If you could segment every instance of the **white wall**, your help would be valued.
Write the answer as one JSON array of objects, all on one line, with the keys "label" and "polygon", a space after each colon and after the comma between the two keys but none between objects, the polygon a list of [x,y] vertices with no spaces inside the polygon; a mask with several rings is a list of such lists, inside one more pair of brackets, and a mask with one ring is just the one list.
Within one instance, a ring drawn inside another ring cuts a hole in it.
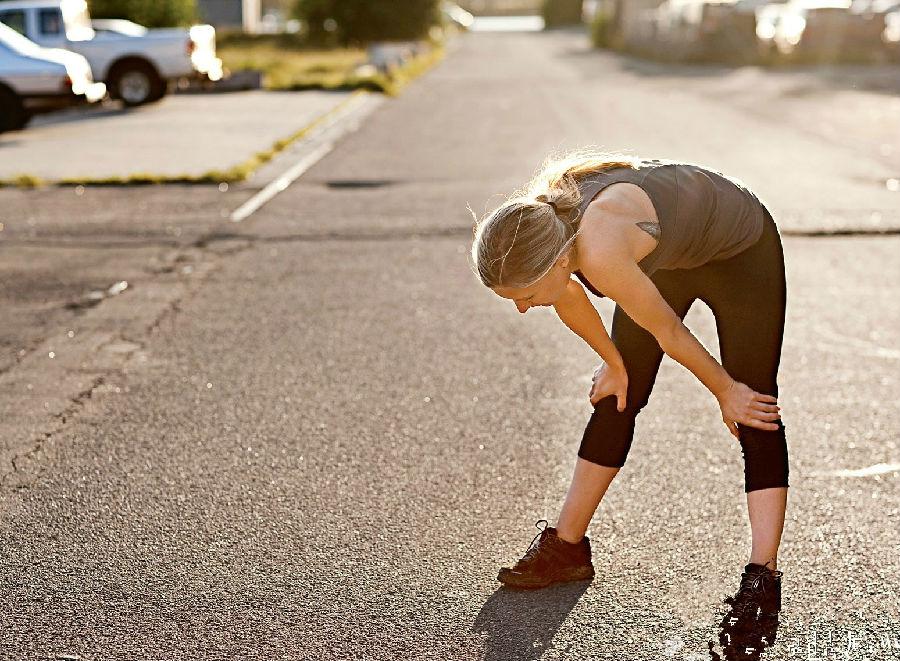
[{"label": "white wall", "polygon": [[243,22],[244,31],[254,33],[259,31],[261,16],[261,0],[243,0],[242,4]]}]

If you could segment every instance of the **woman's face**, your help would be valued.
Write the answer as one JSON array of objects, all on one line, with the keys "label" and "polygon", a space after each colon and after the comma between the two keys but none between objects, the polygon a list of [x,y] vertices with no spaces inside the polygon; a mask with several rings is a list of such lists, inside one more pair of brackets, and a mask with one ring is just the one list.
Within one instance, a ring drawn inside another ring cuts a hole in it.
[{"label": "woman's face", "polygon": [[513,288],[500,286],[492,288],[495,293],[504,298],[513,300],[520,313],[525,313],[530,307],[545,306],[552,306],[564,293],[571,276],[570,261],[567,254],[558,259],[550,271],[535,283],[525,288]]}]

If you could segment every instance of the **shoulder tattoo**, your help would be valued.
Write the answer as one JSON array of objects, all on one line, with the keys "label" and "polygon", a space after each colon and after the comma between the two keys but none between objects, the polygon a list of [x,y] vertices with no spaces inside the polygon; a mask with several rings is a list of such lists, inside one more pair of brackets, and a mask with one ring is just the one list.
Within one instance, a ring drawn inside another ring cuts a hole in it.
[{"label": "shoulder tattoo", "polygon": [[655,222],[651,221],[640,221],[635,224],[640,228],[645,231],[653,237],[658,240],[661,233],[659,224]]}]

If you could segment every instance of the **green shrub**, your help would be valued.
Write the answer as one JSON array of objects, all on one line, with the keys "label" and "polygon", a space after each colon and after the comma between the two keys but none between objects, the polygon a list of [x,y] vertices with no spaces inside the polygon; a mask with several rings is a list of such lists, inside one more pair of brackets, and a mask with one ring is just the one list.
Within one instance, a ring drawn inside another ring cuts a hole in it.
[{"label": "green shrub", "polygon": [[189,25],[197,20],[196,0],[89,0],[89,9],[93,18],[124,18],[149,27],[165,27],[181,25]]},{"label": "green shrub", "polygon": [[546,27],[553,27],[567,25],[580,24],[582,21],[582,10],[583,0],[543,0],[542,7],[542,15]]},{"label": "green shrub", "polygon": [[294,14],[306,24],[309,40],[313,43],[327,45],[356,45],[385,40],[413,40],[426,37],[431,26],[439,23],[438,0],[405,0],[401,2],[394,0],[296,0]]}]

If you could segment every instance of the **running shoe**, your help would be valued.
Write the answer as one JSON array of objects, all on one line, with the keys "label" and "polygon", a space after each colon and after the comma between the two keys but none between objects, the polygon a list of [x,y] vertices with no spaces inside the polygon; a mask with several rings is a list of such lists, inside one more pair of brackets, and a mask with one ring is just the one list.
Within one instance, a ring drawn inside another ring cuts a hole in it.
[{"label": "running shoe", "polygon": [[[541,519],[534,524],[540,531],[532,541],[524,556],[512,567],[501,567],[497,579],[509,587],[529,589],[543,588],[558,583],[591,579],[595,574],[591,559],[591,551],[589,539],[586,535],[578,543],[569,543],[559,537],[555,528],[549,526],[547,520]],[[545,524],[543,528],[539,527],[541,523]]]},{"label": "running shoe", "polygon": [[748,619],[755,622],[759,617],[776,615],[781,609],[781,571],[768,569],[768,562],[763,565],[748,562],[742,574],[740,586],[735,596],[726,596],[723,602],[731,607],[720,624],[724,629],[733,628]]}]

